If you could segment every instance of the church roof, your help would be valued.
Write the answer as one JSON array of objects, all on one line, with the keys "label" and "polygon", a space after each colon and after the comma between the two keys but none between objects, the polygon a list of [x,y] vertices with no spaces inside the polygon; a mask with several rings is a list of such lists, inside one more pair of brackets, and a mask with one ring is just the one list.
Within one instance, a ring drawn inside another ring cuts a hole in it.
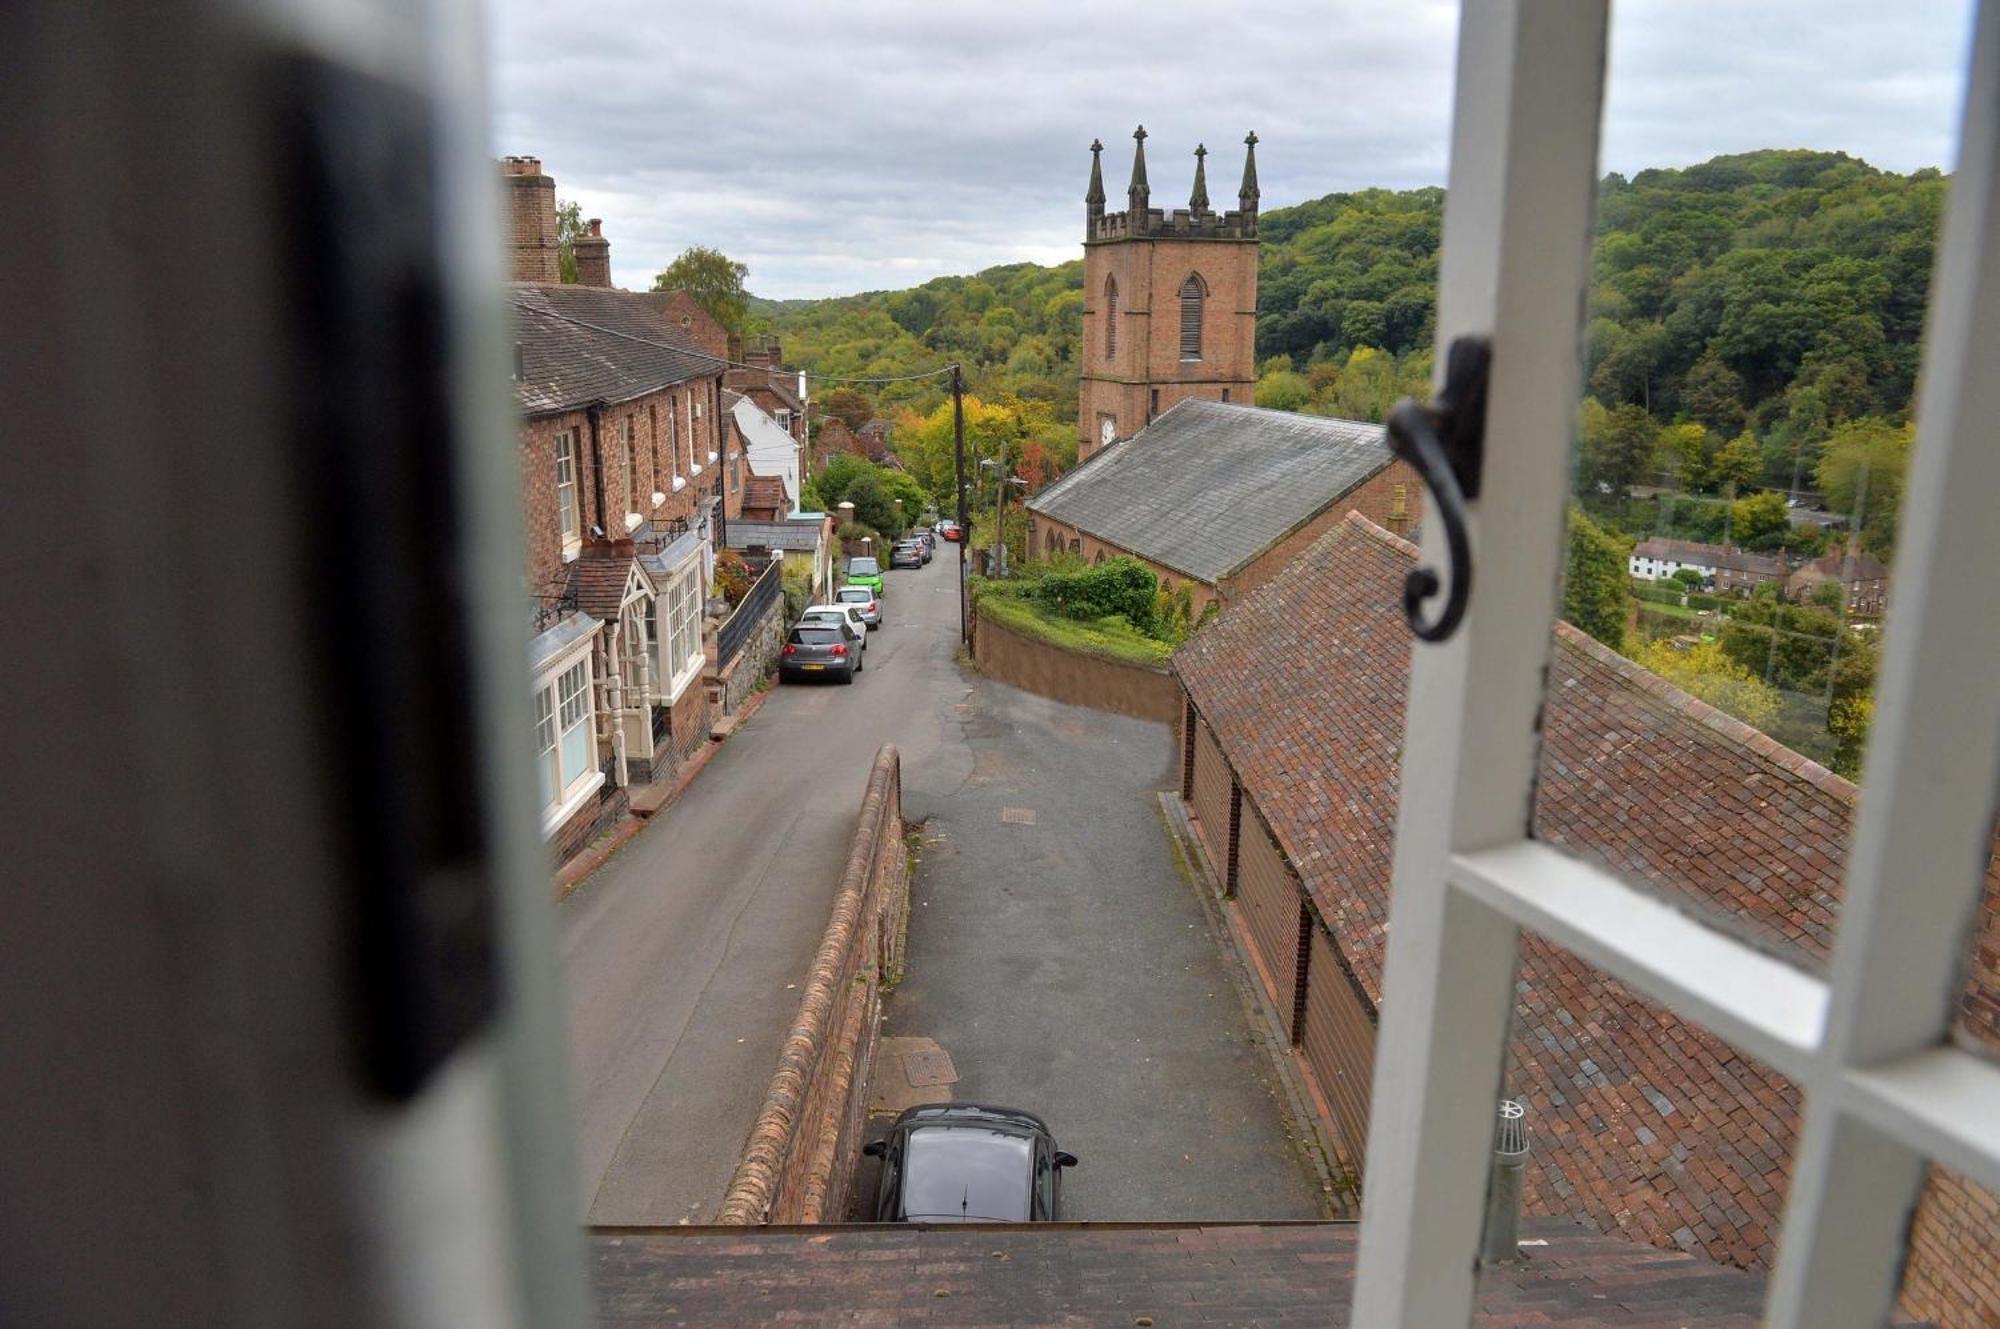
[{"label": "church roof", "polygon": [[1135,435],[1108,446],[1028,500],[1030,510],[1210,585],[1232,574],[1391,462],[1382,426],[1189,398],[1175,405]]}]

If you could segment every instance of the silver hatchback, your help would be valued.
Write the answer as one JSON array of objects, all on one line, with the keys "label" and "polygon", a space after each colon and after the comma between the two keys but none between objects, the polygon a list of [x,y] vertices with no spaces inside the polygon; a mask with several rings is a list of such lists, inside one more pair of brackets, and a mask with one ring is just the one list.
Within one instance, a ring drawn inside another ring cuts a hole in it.
[{"label": "silver hatchback", "polygon": [[880,594],[866,586],[850,585],[841,588],[836,595],[836,602],[843,605],[852,605],[859,609],[863,622],[871,629],[879,628],[882,622]]}]

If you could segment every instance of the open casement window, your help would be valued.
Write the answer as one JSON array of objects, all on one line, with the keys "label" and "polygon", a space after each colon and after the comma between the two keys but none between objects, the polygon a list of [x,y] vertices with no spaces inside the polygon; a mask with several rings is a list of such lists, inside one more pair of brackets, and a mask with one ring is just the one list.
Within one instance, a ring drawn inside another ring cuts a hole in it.
[{"label": "open casement window", "polygon": [[[1989,370],[2000,336],[2000,7],[1982,6],[1928,319],[1917,422],[1870,739],[1830,963],[1821,977],[1677,909],[1658,894],[1530,834],[1561,565],[1605,55],[1606,5],[1499,0],[1464,7],[1440,282],[1439,353],[1462,334],[1492,339],[1482,490],[1469,507],[1474,578],[1465,621],[1445,643],[1414,647],[1353,1324],[1439,1329],[1468,1323],[1504,1053],[1524,929],[1793,1081],[1805,1102],[1765,1318],[1779,1329],[1872,1329],[1886,1321],[1905,1251],[1905,1231],[1930,1162],[1987,1187],[2000,1187],[2000,1067],[1953,1040],[1950,1021],[1993,840],[2000,701],[1986,664],[2000,655],[2000,529],[1983,510],[2000,490],[2000,377]],[[1451,575],[1429,521],[1424,561]]]},{"label": "open casement window", "polygon": [[1202,330],[1203,308],[1207,291],[1206,284],[1198,273],[1190,273],[1181,286],[1179,292],[1180,322],[1180,359],[1184,361],[1199,361],[1202,357]]}]

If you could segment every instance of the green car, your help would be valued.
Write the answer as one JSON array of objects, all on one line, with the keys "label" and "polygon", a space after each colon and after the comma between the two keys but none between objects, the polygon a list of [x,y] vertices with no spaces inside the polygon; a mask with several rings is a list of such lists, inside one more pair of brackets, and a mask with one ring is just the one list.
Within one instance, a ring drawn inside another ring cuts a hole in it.
[{"label": "green car", "polygon": [[884,582],[879,562],[875,557],[853,557],[848,562],[845,584],[868,587],[878,595],[884,593]]}]

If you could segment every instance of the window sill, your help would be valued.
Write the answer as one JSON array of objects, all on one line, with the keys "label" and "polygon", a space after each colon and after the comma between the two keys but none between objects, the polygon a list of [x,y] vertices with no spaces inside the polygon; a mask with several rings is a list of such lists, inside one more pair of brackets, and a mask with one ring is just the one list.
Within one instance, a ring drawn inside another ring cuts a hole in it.
[{"label": "window sill", "polygon": [[561,552],[561,558],[563,562],[569,562],[575,560],[581,552],[581,539],[566,538],[563,542]]},{"label": "window sill", "polygon": [[689,474],[697,476],[703,473],[703,467],[699,465],[691,465]]},{"label": "window sill", "polygon": [[657,507],[663,504],[668,496],[664,493],[655,491],[652,495],[651,500],[653,505]]},{"label": "window sill", "polygon": [[677,475],[673,478],[672,487],[672,491],[677,493],[686,487],[687,482],[684,477]]},{"label": "window sill", "polygon": [[628,512],[625,517],[625,528],[628,532],[636,528],[644,519],[641,513],[634,512]]},{"label": "window sill", "polygon": [[544,811],[541,822],[541,837],[546,840],[583,806],[602,787],[605,778],[602,770],[594,770],[587,776],[582,778],[563,801]]}]

